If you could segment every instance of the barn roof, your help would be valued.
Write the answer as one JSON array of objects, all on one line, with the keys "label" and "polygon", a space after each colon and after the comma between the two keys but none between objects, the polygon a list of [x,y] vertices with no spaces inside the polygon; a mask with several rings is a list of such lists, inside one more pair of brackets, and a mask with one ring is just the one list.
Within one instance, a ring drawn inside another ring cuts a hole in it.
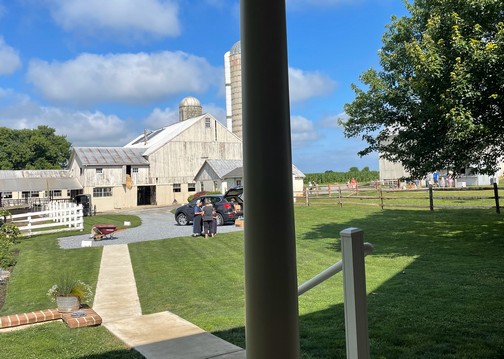
[{"label": "barn roof", "polygon": [[81,189],[83,188],[77,179],[71,176],[71,172],[67,170],[2,170],[0,173],[0,188],[2,192],[42,191],[51,190],[64,190]]},{"label": "barn roof", "polygon": [[148,165],[149,163],[147,159],[143,155],[144,151],[143,149],[119,147],[75,147],[74,150],[76,156],[82,165],[95,166],[111,166],[116,165],[120,166],[125,165]]},{"label": "barn roof", "polygon": [[[204,163],[196,175],[194,180],[197,180],[204,171],[208,171],[209,167],[217,177],[212,179],[243,178],[243,160],[230,160],[208,159]],[[296,177],[306,177],[295,165],[292,165],[292,174]]]},{"label": "barn roof", "polygon": [[145,133],[140,135],[123,147],[130,148],[143,149],[143,155],[148,156],[183,132],[202,119],[207,117],[209,118],[216,119],[211,115],[207,113],[182,121],[180,121],[169,126]]},{"label": "barn roof", "polygon": [[210,160],[206,160],[206,162],[215,172],[219,177],[220,178],[222,178],[231,171],[232,171],[243,166],[243,161],[241,160],[226,160],[208,159]]}]

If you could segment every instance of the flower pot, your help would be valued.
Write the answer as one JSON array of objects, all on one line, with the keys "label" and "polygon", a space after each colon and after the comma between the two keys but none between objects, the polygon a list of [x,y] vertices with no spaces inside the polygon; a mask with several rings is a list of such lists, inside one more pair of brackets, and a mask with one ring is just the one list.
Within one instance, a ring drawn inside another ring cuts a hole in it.
[{"label": "flower pot", "polygon": [[81,307],[80,306],[79,298],[75,296],[60,296],[56,297],[57,308],[59,312],[72,312],[77,310]]}]

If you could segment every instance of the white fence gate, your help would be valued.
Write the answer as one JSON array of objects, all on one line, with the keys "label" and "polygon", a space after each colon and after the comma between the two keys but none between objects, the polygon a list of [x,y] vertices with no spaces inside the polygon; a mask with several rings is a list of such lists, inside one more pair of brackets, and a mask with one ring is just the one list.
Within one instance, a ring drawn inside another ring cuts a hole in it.
[{"label": "white fence gate", "polygon": [[67,202],[49,202],[44,211],[33,212],[13,215],[9,216],[14,224],[16,224],[20,231],[22,236],[27,236],[77,230],[82,231],[84,227],[83,218],[83,209],[82,204],[78,204]]}]

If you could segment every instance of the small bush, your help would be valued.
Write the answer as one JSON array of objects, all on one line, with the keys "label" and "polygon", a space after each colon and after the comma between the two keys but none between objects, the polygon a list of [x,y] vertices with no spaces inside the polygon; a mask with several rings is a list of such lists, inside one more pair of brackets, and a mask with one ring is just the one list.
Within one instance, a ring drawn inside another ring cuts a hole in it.
[{"label": "small bush", "polygon": [[0,268],[8,268],[14,265],[16,261],[12,249],[13,243],[9,240],[5,238],[0,238]]},{"label": "small bush", "polygon": [[7,268],[15,264],[15,257],[12,251],[12,247],[15,242],[20,234],[20,231],[17,226],[11,223],[5,223],[8,215],[9,216],[12,214],[7,210],[1,210],[0,215],[2,218],[2,224],[0,227],[0,267]]},{"label": "small bush", "polygon": [[197,192],[194,194],[189,196],[188,198],[188,202],[192,201],[194,198],[198,198],[208,193],[207,191],[199,191],[201,192]]}]

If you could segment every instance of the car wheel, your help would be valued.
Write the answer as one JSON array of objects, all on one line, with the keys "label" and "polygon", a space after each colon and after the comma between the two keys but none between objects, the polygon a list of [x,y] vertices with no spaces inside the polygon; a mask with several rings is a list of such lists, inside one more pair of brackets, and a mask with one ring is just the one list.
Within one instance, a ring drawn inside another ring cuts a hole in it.
[{"label": "car wheel", "polygon": [[184,213],[180,213],[176,216],[176,220],[179,225],[184,226],[189,224],[189,221],[187,217]]},{"label": "car wheel", "polygon": [[216,217],[217,226],[222,226],[224,224],[224,220],[222,214],[217,212]]}]

